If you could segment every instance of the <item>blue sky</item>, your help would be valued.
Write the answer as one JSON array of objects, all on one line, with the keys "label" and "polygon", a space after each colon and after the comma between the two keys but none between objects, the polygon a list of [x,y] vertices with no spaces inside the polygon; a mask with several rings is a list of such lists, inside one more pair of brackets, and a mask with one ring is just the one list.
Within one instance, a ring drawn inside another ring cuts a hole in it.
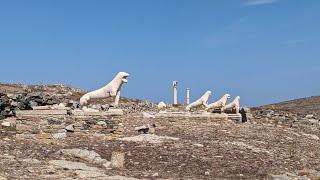
[{"label": "blue sky", "polygon": [[172,92],[171,88],[172,80],[179,80],[180,100],[184,100],[184,88],[191,87],[191,97],[193,101],[208,89],[214,92],[211,102],[228,92],[234,97],[238,95],[242,96],[242,104],[246,106],[266,104],[279,101],[320,94],[319,78],[320,74],[320,0],[314,0],[152,0],[116,0],[27,0],[14,0],[6,1],[0,0],[0,82],[41,84],[52,83],[62,83],[89,90],[103,86],[119,71],[126,71],[131,74],[130,81],[123,89],[124,96],[151,100],[155,102],[162,101],[171,102]]}]

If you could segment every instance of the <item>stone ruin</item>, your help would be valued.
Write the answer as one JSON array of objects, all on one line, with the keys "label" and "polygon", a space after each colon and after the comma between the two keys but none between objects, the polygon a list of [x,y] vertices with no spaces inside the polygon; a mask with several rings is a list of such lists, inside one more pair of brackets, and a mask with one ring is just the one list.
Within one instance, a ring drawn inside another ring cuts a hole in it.
[{"label": "stone ruin", "polygon": [[[14,103],[9,101],[4,94],[1,94],[0,100],[1,116],[6,117],[15,116],[10,120],[9,125],[3,123],[2,126],[14,127],[12,131],[18,139],[23,139],[38,140],[46,142],[50,142],[64,138],[73,133],[79,133],[90,136],[94,134],[104,138],[118,138],[123,135],[122,118],[124,112],[119,103],[120,97],[120,91],[123,84],[127,82],[128,73],[120,72],[112,81],[103,88],[87,93],[80,98],[80,103],[71,101],[67,104],[63,100],[56,97],[51,97],[40,94],[35,94],[23,96],[17,95],[13,97]],[[163,102],[158,103],[158,109],[151,118],[155,118],[167,120],[173,119],[177,120],[182,119],[197,119],[201,120],[205,119],[218,120],[231,120],[237,122],[241,122],[244,114],[240,114],[240,96],[236,97],[231,103],[227,104],[227,100],[231,97],[229,94],[224,95],[221,99],[214,103],[208,104],[209,98],[213,93],[209,90],[198,100],[185,106],[179,106],[177,96],[178,92],[176,80],[173,84],[174,98],[174,105],[168,105]],[[92,108],[93,106],[86,107],[89,103],[90,99],[98,98],[111,97],[115,99],[113,106],[109,106],[105,108]],[[190,96],[190,88],[187,91],[187,102],[189,102]]]},{"label": "stone ruin", "polygon": [[[119,108],[115,108],[119,105],[120,97],[120,91],[123,84],[127,82],[128,73],[120,72],[108,85],[98,90],[86,94],[80,98],[80,103],[71,101],[64,102],[63,99],[56,96],[49,96],[38,93],[30,95],[12,95],[11,99],[5,94],[0,94],[1,119],[8,118],[0,125],[12,128],[12,133],[14,133],[17,139],[26,139],[42,141],[47,143],[64,138],[71,133],[81,133],[81,135],[97,135],[103,138],[115,138],[120,137],[122,133],[122,129],[119,116],[120,118],[125,112]],[[102,108],[94,108],[85,106],[90,99],[109,97],[115,97],[115,103],[110,106]]]},{"label": "stone ruin", "polygon": [[25,139],[36,140],[46,142],[50,142],[61,139],[65,138],[68,134],[73,133],[81,133],[81,135],[86,135],[90,136],[93,134],[103,136],[103,138],[110,138],[121,137],[122,132],[119,118],[123,113],[122,111],[114,110],[110,110],[106,112],[86,112],[78,110],[71,110],[67,109],[40,109],[34,110],[16,111],[16,138],[21,139]]}]

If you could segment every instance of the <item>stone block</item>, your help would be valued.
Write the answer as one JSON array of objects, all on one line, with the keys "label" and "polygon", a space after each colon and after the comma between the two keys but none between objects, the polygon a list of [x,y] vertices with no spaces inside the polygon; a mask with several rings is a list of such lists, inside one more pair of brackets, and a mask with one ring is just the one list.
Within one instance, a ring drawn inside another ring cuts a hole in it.
[{"label": "stone block", "polygon": [[120,116],[124,114],[123,110],[121,109],[109,109],[108,111],[96,112],[85,111],[79,110],[75,110],[71,111],[71,114],[75,116]]},{"label": "stone block", "polygon": [[21,111],[16,111],[16,115],[19,116],[33,116],[50,115],[67,115],[67,110],[25,110]]}]

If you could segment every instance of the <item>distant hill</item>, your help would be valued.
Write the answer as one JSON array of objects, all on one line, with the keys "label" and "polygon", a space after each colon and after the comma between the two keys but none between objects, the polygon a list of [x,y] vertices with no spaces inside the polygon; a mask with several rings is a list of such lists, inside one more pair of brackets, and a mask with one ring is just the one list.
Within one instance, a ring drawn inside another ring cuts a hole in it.
[{"label": "distant hill", "polygon": [[320,114],[320,96],[314,96],[310,97],[303,98],[287,101],[286,101],[274,104],[267,105],[259,107],[260,108],[266,109],[270,109],[284,111],[288,111],[297,113],[302,115],[311,114]]}]

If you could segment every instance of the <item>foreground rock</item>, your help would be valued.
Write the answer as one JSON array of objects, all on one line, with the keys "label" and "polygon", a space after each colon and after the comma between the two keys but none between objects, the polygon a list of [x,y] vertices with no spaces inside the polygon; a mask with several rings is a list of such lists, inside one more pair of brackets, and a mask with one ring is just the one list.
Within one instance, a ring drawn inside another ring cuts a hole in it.
[{"label": "foreground rock", "polygon": [[108,161],[104,159],[102,159],[100,155],[93,151],[84,150],[80,149],[63,149],[58,152],[58,154],[65,156],[76,157],[74,158],[79,158],[88,162],[91,163],[99,165],[103,165],[105,167],[109,167],[111,163]]},{"label": "foreground rock", "polygon": [[80,178],[94,178],[103,177],[105,176],[104,171],[94,167],[90,167],[83,163],[67,161],[65,160],[53,160],[48,163],[51,165],[55,168],[58,169],[69,170],[73,170],[79,177]]},{"label": "foreground rock", "polygon": [[158,143],[162,143],[166,141],[176,141],[180,139],[178,138],[171,137],[165,136],[159,136],[152,134],[141,134],[141,135],[130,137],[126,137],[119,139],[123,141],[136,142],[144,142],[156,144]]}]

